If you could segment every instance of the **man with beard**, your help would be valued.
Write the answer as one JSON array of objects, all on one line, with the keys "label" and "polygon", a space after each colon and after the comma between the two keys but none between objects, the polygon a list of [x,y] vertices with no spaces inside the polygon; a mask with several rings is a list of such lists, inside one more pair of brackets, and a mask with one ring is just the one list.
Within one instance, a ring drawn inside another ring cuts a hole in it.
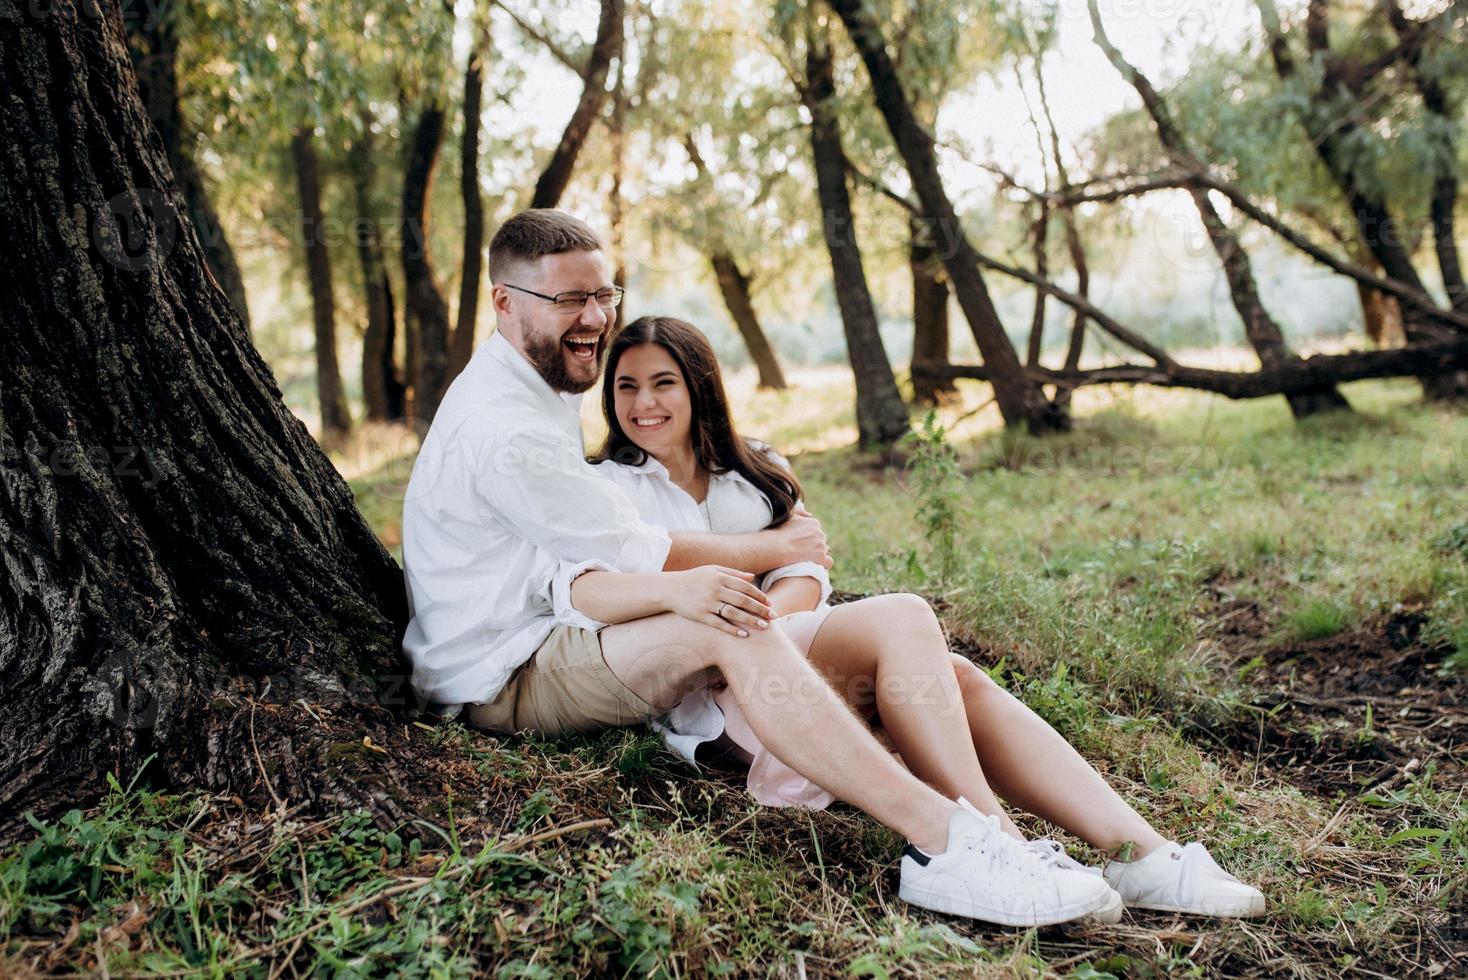
[{"label": "man with beard", "polygon": [[[1005,924],[1035,926],[1096,914],[1114,922],[1121,902],[1101,878],[1039,857],[1001,830],[997,819],[938,792],[899,763],[773,621],[769,599],[752,584],[754,574],[805,561],[831,567],[824,534],[815,519],[799,511],[777,528],[736,535],[665,531],[642,521],[632,500],[585,461],[579,413],[580,395],[597,381],[622,291],[611,279],[599,237],[585,223],[555,210],[530,210],[510,218],[492,240],[489,263],[498,328],[448,390],[420,451],[404,502],[404,562],[411,616],[404,642],[420,697],[455,711],[466,706],[469,723],[491,731],[552,734],[650,722],[667,715],[687,694],[723,677],[758,738],[798,773],[903,835],[911,843],[902,860],[900,895],[924,907]],[[637,615],[609,626],[588,618],[571,603],[572,580],[592,569],[616,574],[596,577]],[[722,717],[707,719],[721,732]]]}]

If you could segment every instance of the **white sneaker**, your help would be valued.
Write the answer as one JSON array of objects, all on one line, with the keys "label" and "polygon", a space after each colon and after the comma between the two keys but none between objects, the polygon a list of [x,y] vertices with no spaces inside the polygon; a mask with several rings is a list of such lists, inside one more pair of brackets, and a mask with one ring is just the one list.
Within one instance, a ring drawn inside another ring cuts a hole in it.
[{"label": "white sneaker", "polygon": [[1194,842],[1185,846],[1169,841],[1142,859],[1131,862],[1109,861],[1104,870],[1104,877],[1119,893],[1128,907],[1160,910],[1223,917],[1257,917],[1265,912],[1265,898],[1259,890],[1242,882],[1218,866],[1203,845]]},{"label": "white sneaker", "polygon": [[[1025,846],[1045,863],[1061,869],[1085,874],[1104,879],[1101,869],[1083,864],[1068,855],[1061,844],[1053,839],[1042,838],[1027,841]],[[1115,924],[1122,918],[1124,903],[1119,893],[1112,889],[1109,904],[1085,916],[1084,920],[1103,924]]]},{"label": "white sneaker", "polygon": [[1002,925],[1032,927],[1071,921],[1096,913],[1112,902],[1112,891],[1102,878],[1049,865],[1022,843],[1001,831],[997,816],[980,816],[961,800],[950,819],[948,847],[942,854],[928,855],[908,844],[901,862],[899,897],[920,907]]}]

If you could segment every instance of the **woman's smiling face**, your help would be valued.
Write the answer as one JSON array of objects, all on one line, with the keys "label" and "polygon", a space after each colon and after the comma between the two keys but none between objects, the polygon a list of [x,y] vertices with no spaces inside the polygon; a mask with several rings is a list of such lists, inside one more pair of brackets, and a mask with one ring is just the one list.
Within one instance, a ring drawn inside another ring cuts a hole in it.
[{"label": "woman's smiling face", "polygon": [[617,420],[630,440],[652,456],[660,458],[670,451],[692,449],[691,432],[692,410],[690,392],[679,365],[662,346],[650,343],[631,347],[622,354],[609,381],[614,385],[614,403]]}]

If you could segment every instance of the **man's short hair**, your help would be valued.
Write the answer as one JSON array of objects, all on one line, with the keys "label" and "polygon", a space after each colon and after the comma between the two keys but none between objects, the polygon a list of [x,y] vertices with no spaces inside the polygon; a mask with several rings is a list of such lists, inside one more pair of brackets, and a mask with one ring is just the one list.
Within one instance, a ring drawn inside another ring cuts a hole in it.
[{"label": "man's short hair", "polygon": [[504,276],[520,265],[530,263],[546,255],[577,251],[599,251],[604,247],[601,239],[589,225],[568,213],[555,209],[529,209],[516,214],[501,225],[490,243],[489,270],[491,282],[500,284]]}]

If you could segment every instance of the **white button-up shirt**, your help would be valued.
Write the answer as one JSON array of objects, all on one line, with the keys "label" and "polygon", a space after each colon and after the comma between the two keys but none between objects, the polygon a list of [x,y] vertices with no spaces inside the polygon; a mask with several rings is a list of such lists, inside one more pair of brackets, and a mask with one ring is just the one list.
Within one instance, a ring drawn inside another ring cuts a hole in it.
[{"label": "white button-up shirt", "polygon": [[412,684],[421,698],[447,706],[490,701],[501,691],[514,669],[528,660],[559,622],[593,629],[601,625],[578,614],[570,604],[570,580],[591,567],[638,574],[661,571],[671,546],[668,532],[643,520],[623,490],[585,461],[579,412],[580,396],[557,393],[504,337],[496,333],[477,349],[469,364],[448,389],[417,457],[403,506],[403,561],[411,619],[402,646],[413,664]]}]

